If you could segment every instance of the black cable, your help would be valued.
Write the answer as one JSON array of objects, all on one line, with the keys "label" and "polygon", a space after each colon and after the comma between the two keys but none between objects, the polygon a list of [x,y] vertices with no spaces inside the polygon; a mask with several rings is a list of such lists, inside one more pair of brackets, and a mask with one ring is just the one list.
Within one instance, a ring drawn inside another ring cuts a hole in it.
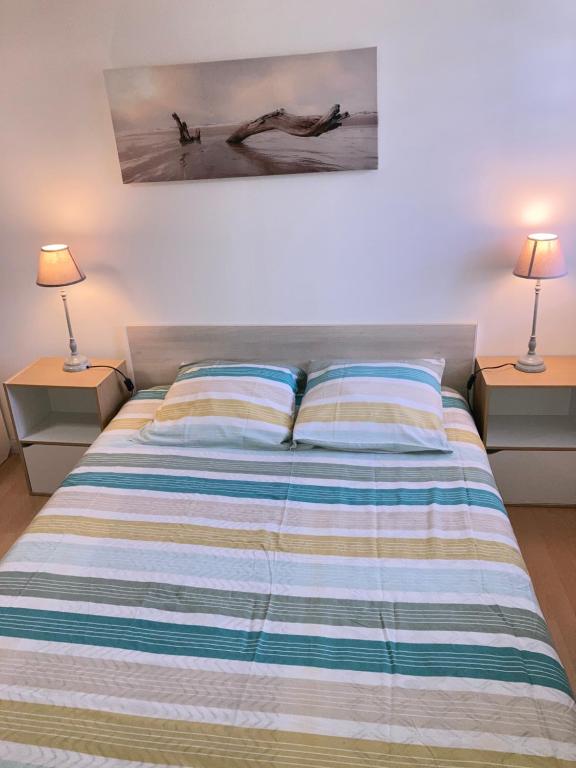
[{"label": "black cable", "polygon": [[475,370],[470,376],[467,381],[466,387],[467,393],[467,401],[470,409],[473,410],[472,404],[470,400],[470,394],[473,387],[476,379],[479,373],[485,370],[491,370],[498,369],[509,366],[515,366],[515,363],[511,362],[507,363],[501,364],[494,366],[488,366]]},{"label": "black cable", "polygon": [[132,380],[127,376],[119,369],[113,366],[107,365],[88,365],[87,368],[105,368],[113,370],[117,372],[121,377],[126,388],[129,393],[133,393],[135,386]]}]

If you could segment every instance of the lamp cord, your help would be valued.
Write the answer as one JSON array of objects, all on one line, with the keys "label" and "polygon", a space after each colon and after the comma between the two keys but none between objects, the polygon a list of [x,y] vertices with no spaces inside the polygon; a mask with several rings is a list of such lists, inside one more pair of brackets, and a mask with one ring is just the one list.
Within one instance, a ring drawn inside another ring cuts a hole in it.
[{"label": "lamp cord", "polygon": [[[516,365],[512,362],[510,362],[494,366],[488,366],[478,369],[471,374],[467,381],[466,387],[467,393],[467,401],[470,408],[472,411],[472,404],[470,398],[471,393],[477,377],[480,372],[487,370],[493,370]],[[107,365],[89,365],[88,368],[104,368],[116,371],[122,379],[123,382],[128,392],[132,394],[134,392],[135,386],[132,380],[119,369],[113,366]]]},{"label": "lamp cord", "polygon": [[116,371],[120,375],[127,390],[132,396],[135,388],[134,382],[119,369],[113,366],[107,365],[88,365],[88,369],[95,368],[105,368],[110,369]]},{"label": "lamp cord", "polygon": [[467,400],[469,408],[473,411],[473,406],[470,399],[471,393],[477,377],[479,373],[485,370],[491,370],[498,369],[510,366],[515,366],[515,363],[511,362],[493,366],[488,366],[475,370],[470,376],[467,381],[466,387],[467,393]]}]

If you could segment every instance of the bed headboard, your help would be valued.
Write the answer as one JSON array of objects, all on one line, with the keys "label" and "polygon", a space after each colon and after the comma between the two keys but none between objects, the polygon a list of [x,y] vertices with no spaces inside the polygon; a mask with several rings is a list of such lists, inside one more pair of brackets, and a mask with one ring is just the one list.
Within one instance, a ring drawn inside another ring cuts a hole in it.
[{"label": "bed headboard", "polygon": [[311,359],[352,359],[377,360],[426,357],[445,357],[446,366],[443,382],[464,393],[466,381],[473,369],[476,337],[476,324],[433,324],[429,325],[202,325],[193,326],[173,325],[134,325],[127,328],[131,358],[137,387],[141,388],[173,382],[179,365],[185,362],[208,359],[253,360],[290,363],[296,365],[304,365]]}]

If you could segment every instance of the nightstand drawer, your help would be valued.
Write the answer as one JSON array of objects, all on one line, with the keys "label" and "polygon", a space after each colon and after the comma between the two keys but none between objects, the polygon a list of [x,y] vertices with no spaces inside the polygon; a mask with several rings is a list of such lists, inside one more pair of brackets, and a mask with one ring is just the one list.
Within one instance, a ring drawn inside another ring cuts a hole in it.
[{"label": "nightstand drawer", "polygon": [[52,494],[82,457],[87,450],[87,446],[63,445],[49,445],[35,444],[22,447],[29,478],[31,492],[37,494]]}]

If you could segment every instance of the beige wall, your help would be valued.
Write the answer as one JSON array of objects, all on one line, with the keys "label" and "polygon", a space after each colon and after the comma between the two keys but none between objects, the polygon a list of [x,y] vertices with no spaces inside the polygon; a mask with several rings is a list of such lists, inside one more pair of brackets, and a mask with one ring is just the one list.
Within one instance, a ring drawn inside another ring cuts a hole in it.
[{"label": "beige wall", "polygon": [[[540,334],[542,352],[576,353],[576,79],[576,3],[572,0],[104,0],[0,0],[0,156],[0,376],[5,377],[39,355],[63,353],[67,339],[58,292],[34,286],[36,251],[43,242],[68,241],[89,279],[69,291],[81,351],[94,355],[125,355],[124,326],[131,322],[479,322],[479,348],[484,353],[517,354],[525,349],[531,312],[532,284],[512,277],[511,268],[525,233],[535,229],[557,230],[564,243],[572,276],[544,285]],[[380,171],[122,186],[102,73],[104,68],[318,51],[375,45],[379,46]]]}]

